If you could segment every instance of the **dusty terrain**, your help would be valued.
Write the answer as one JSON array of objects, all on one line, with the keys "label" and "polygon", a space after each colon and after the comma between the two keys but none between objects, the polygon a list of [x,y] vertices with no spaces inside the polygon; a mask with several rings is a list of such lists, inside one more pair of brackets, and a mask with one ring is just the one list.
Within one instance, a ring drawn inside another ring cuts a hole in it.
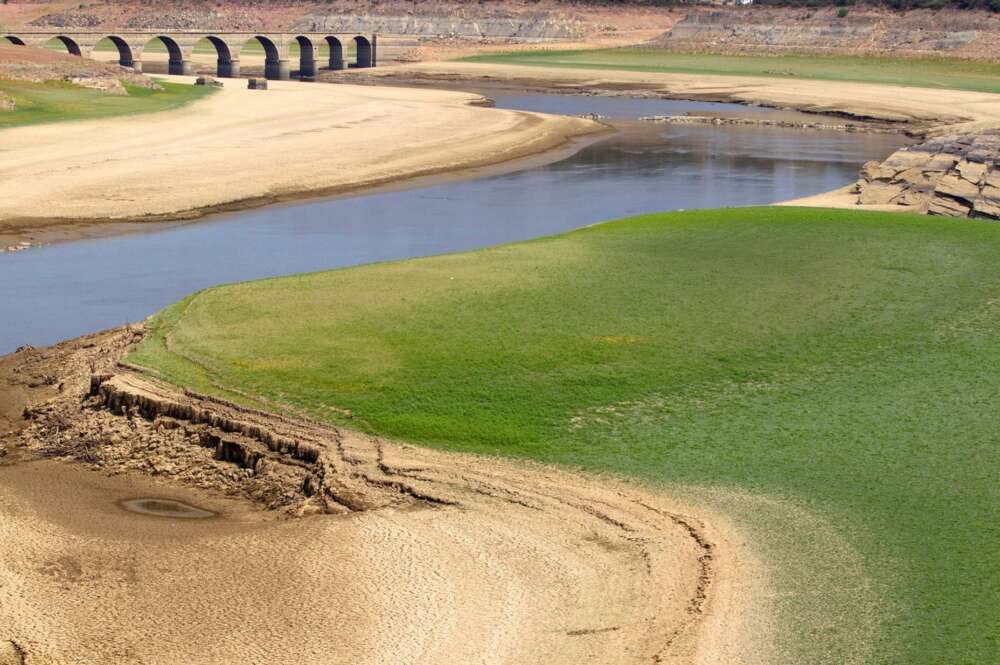
[{"label": "dusty terrain", "polygon": [[[138,327],[87,336],[49,349],[26,349],[0,360],[0,663],[470,663],[660,663],[770,662],[771,616],[764,571],[740,535],[719,516],[676,499],[609,478],[593,478],[539,466],[429,451],[269,415],[178,392],[115,362],[143,333]],[[177,500],[218,513],[204,520],[167,519],[126,512],[117,503],[142,496]]]},{"label": "dusty terrain", "polygon": [[[475,107],[478,96],[451,92],[387,88],[307,85],[295,82],[274,82],[266,92],[246,90],[246,81],[232,80],[215,95],[177,111],[126,118],[31,126],[3,131],[4,150],[0,154],[0,235],[12,240],[78,221],[182,219],[229,207],[247,207],[301,196],[339,192],[411,177],[504,162],[561,146],[573,137],[605,129],[588,120]],[[80,141],[81,136],[100,137],[94,141]]]}]

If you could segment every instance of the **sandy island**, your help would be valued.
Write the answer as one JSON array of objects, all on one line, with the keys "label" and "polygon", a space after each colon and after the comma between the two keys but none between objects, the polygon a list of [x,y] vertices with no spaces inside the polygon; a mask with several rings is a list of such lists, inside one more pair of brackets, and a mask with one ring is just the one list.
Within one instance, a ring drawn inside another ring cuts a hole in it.
[{"label": "sandy island", "polygon": [[[222,209],[266,204],[306,195],[331,194],[412,177],[505,162],[558,147],[574,137],[606,129],[598,123],[582,119],[476,107],[479,96],[446,91],[345,85],[312,85],[295,82],[272,82],[269,91],[247,91],[245,80],[232,80],[215,95],[178,110],[125,118],[50,124],[3,130],[0,168],[0,240],[14,241],[53,227],[70,228],[84,222],[186,219]],[[189,83],[192,78],[168,77]]]}]

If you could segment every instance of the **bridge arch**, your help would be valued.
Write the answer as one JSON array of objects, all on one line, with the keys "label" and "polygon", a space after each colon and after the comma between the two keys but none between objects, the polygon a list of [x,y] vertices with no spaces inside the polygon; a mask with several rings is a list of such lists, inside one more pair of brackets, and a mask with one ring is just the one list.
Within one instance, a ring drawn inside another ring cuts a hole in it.
[{"label": "bridge arch", "polygon": [[4,35],[3,39],[11,44],[21,46],[25,46],[26,44],[23,39],[15,35]]},{"label": "bridge arch", "polygon": [[215,49],[217,56],[217,76],[224,78],[229,78],[238,77],[240,73],[239,54],[239,50],[236,50],[236,57],[234,57],[234,50],[226,40],[214,35],[207,35],[201,41],[208,41]]},{"label": "bridge arch", "polygon": [[73,39],[65,35],[57,35],[48,40],[45,44],[50,44],[54,42],[60,42],[67,50],[71,55],[82,56],[82,50],[79,44]]},{"label": "bridge arch", "polygon": [[325,39],[329,47],[329,69],[334,70],[339,70],[344,69],[345,65],[343,54],[343,46],[340,40],[334,36],[327,36]]},{"label": "bridge arch", "polygon": [[243,49],[248,44],[256,41],[263,47],[265,55],[265,66],[264,68],[265,78],[275,80],[286,80],[290,78],[290,69],[288,60],[281,57],[281,52],[275,42],[269,37],[262,35],[256,35],[243,44]]},{"label": "bridge arch", "polygon": [[372,43],[365,37],[360,35],[354,37],[356,48],[356,57],[354,66],[358,68],[369,68],[373,66],[373,52]]},{"label": "bridge arch", "polygon": [[154,45],[159,45],[165,49],[167,54],[167,73],[174,74],[183,74],[185,58],[182,50],[179,44],[171,37],[164,35],[160,35],[149,38],[141,47],[139,54],[143,61],[147,61],[149,53],[156,53],[155,46],[152,50],[150,47]]},{"label": "bridge arch", "polygon": [[113,35],[109,35],[104,38],[111,42],[117,48],[119,56],[118,64],[127,67],[133,67],[135,60],[131,46],[123,38]]},{"label": "bridge arch", "polygon": [[293,39],[297,42],[299,49],[299,77],[311,77],[315,76],[317,71],[316,58],[317,49],[312,40],[304,35],[298,35]]}]

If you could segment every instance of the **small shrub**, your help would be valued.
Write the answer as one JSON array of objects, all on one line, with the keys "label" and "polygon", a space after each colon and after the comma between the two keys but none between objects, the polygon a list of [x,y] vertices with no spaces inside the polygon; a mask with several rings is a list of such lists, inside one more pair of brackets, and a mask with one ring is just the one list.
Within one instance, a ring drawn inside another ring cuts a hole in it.
[{"label": "small shrub", "polygon": [[845,7],[841,7],[838,11],[837,14],[838,18],[845,18],[849,13],[849,9]]}]

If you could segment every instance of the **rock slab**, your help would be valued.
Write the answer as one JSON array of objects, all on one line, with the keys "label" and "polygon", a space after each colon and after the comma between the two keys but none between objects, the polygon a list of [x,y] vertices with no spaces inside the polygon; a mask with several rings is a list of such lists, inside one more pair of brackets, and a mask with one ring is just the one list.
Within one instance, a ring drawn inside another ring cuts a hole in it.
[{"label": "rock slab", "polygon": [[862,168],[857,186],[858,203],[862,205],[897,205],[913,211],[939,215],[1000,219],[1000,132],[987,133],[945,136],[899,150],[883,162],[868,162]]}]

